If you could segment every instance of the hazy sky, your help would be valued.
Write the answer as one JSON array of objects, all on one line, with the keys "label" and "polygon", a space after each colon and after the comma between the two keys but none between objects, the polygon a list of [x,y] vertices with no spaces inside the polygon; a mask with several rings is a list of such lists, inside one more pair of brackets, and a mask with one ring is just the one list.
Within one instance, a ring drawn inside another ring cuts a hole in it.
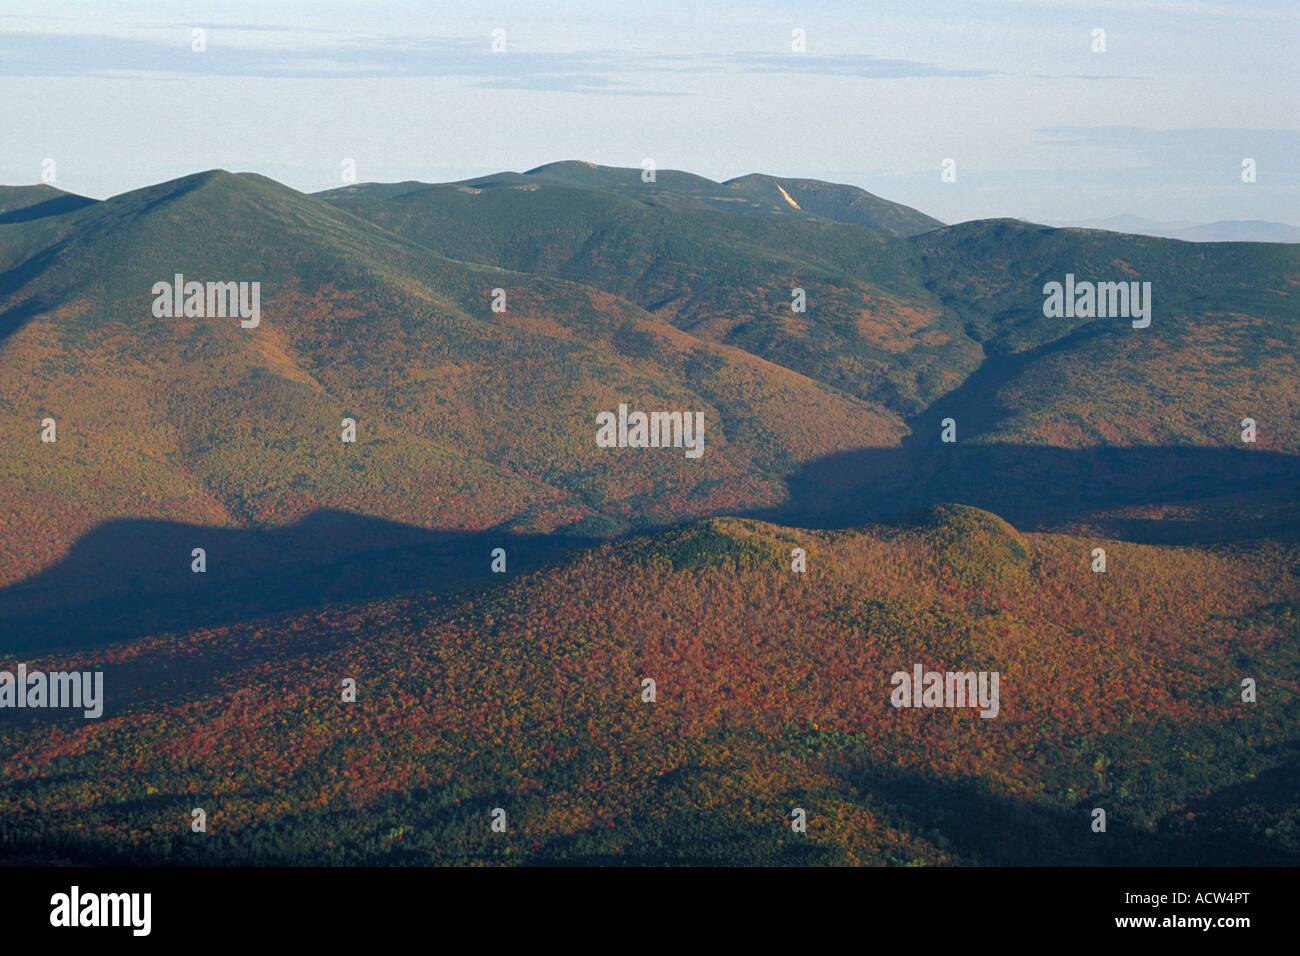
[{"label": "hazy sky", "polygon": [[[96,198],[213,167],[261,172],[302,190],[339,186],[344,159],[354,159],[359,181],[446,180],[572,158],[635,168],[644,160],[721,179],[756,171],[850,182],[948,221],[1000,216],[1045,220],[1096,218],[1127,213],[1158,219],[1264,219],[1300,224],[1300,5],[1296,1],[974,0],[944,4],[910,0],[734,3],[703,0],[430,3],[365,0],[354,2],[5,2],[0,18],[0,183],[39,182],[43,160],[55,160],[56,186]],[[1242,183],[1241,161],[1256,160],[1257,182]],[[941,182],[941,163],[956,160],[956,182]],[[193,29],[206,30],[206,52],[192,51]],[[1105,29],[1105,52],[1092,52],[1095,28]],[[807,36],[804,53],[791,49],[796,28]],[[492,52],[493,31],[504,31],[505,52]]]}]

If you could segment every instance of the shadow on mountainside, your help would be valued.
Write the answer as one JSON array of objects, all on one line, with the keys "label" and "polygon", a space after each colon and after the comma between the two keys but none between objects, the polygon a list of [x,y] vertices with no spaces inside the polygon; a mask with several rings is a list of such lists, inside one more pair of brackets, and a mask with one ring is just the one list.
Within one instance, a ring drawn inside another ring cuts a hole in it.
[{"label": "shadow on mountainside", "polygon": [[[376,598],[411,589],[434,589],[477,578],[505,579],[521,569],[590,543],[589,539],[560,535],[530,536],[494,529],[478,532],[425,529],[342,511],[320,510],[287,527],[270,529],[231,529],[145,519],[116,520],[104,523],[78,541],[59,563],[0,592],[0,652],[71,648],[168,631],[237,622],[266,614],[322,604]],[[505,548],[508,574],[491,574],[492,549]],[[194,548],[205,549],[206,572],[192,571]]]},{"label": "shadow on mountainside", "polygon": [[1196,850],[1196,856],[1186,861],[1193,864],[1235,862],[1245,865],[1300,865],[1300,835],[1290,822],[1296,818],[1300,780],[1300,745],[1291,741],[1281,745],[1283,760],[1279,765],[1245,782],[1227,786],[1189,803],[1186,812],[1180,811],[1161,821],[1160,831]]},{"label": "shadow on mountainside", "polygon": [[[320,510],[287,528],[229,529],[143,519],[113,520],[80,539],[59,563],[0,592],[0,652],[28,652],[101,643],[165,631],[229,623],[284,610],[379,597],[406,590],[436,588],[490,575],[491,550],[506,548],[509,573],[595,543],[589,535],[527,535],[503,529],[480,531],[430,530],[341,511]],[[995,513],[1025,531],[1084,521],[1091,533],[1151,543],[1200,544],[1296,535],[1297,457],[1260,450],[1201,448],[1100,448],[1077,450],[1037,446],[942,444],[844,452],[809,463],[788,480],[789,498],[777,507],[749,511],[741,516],[800,527],[845,529],[939,503],[965,504]],[[1149,517],[1089,518],[1100,510],[1198,502],[1235,496],[1265,512],[1251,517],[1191,514],[1176,521]],[[207,571],[191,572],[192,549],[205,548]]]},{"label": "shadow on mountainside", "polygon": [[[1283,819],[1292,793],[1275,785],[1295,778],[1295,768],[1268,772],[1269,780],[1221,790],[1203,800],[1224,808],[1224,813],[1195,832],[1173,827],[1167,819],[1152,829],[1130,823],[1113,796],[1104,794],[1083,798],[1073,809],[996,793],[977,780],[940,778],[882,765],[876,768],[843,774],[844,783],[870,795],[871,803],[896,827],[934,839],[970,864],[1007,866],[1078,865],[1129,866],[1282,865],[1300,862],[1294,849],[1263,841],[1249,829],[1254,819]],[[1092,832],[1093,807],[1108,808],[1106,833]]]},{"label": "shadow on mountainside", "polygon": [[[20,289],[57,261],[66,243],[62,241],[34,255],[8,270],[0,273],[0,302],[9,290]],[[55,304],[48,296],[38,294],[0,311],[0,343],[16,332],[29,320],[53,308]]]},{"label": "shadow on mountainside", "polygon": [[[940,503],[965,504],[993,512],[1022,530],[1046,530],[1101,511],[1147,506],[1207,502],[1210,513],[1180,516],[1179,521],[1151,520],[1142,515],[1112,516],[1087,522],[1094,532],[1146,543],[1203,544],[1298,532],[1297,503],[1300,499],[1300,457],[1253,446],[1096,446],[1082,448],[979,442],[1011,413],[999,397],[1000,390],[1038,360],[1113,333],[1103,324],[1091,323],[1038,347],[1014,353],[991,353],[960,385],[908,420],[909,434],[897,448],[862,448],[811,461],[787,480],[789,499],[777,507],[749,511],[747,517],[805,527],[843,528]],[[940,441],[943,420],[956,419],[957,442]],[[1241,495],[1241,500],[1206,502]]]},{"label": "shadow on mountainside", "polygon": [[[921,839],[949,853],[961,864],[985,866],[1221,866],[1293,865],[1300,861],[1292,847],[1253,831],[1259,820],[1283,820],[1293,799],[1294,765],[1264,774],[1272,780],[1225,788],[1187,806],[1219,805],[1230,813],[1210,820],[1202,809],[1195,829],[1172,827],[1165,820],[1153,829],[1131,823],[1112,798],[1101,794],[1068,807],[995,792],[978,779],[951,779],[882,764],[839,772],[841,786],[828,795],[841,804],[847,791],[889,829]],[[304,806],[290,820],[252,821],[216,842],[190,840],[181,832],[170,843],[133,845],[103,837],[100,828],[68,828],[47,817],[45,831],[6,834],[6,857],[25,864],[136,865],[319,865],[340,862],[367,865],[424,865],[485,859],[479,840],[466,841],[465,817],[482,818],[490,807],[510,804],[492,790],[449,804],[443,788],[420,789],[347,810]],[[740,819],[724,812],[658,814],[660,796],[645,796],[655,807],[632,808],[633,832],[596,825],[576,832],[545,835],[534,853],[522,854],[523,865],[678,866],[703,865],[842,865],[851,861],[844,845],[821,827],[820,794],[802,793],[796,800],[810,809],[808,836],[783,843],[776,836],[785,826]],[[182,813],[194,802],[182,793],[165,793],[97,808],[119,832],[128,832],[136,818],[173,807]],[[381,847],[358,836],[391,824],[393,807],[433,836],[418,845]],[[886,858],[868,858],[861,862],[907,864],[914,852],[900,845]],[[1105,833],[1092,832],[1093,806],[1109,807]],[[326,845],[356,848],[344,861]],[[1172,817],[1188,816],[1181,807]]]},{"label": "shadow on mountainside", "polygon": [[0,214],[0,225],[6,224],[27,222],[47,217],[60,215],[96,204],[98,200],[74,194],[64,194],[47,200]]},{"label": "shadow on mountainside", "polygon": [[1188,504],[1243,495],[1245,504],[1257,499],[1259,515],[1247,521],[1211,516],[1182,519],[1172,534],[1167,521],[1107,517],[1091,523],[1129,540],[1191,544],[1247,539],[1264,535],[1295,535],[1297,527],[1281,525],[1272,515],[1295,503],[1300,482],[1300,457],[1261,450],[1190,447],[1105,447],[1080,449],[1004,444],[940,443],[936,427],[932,445],[912,443],[896,449],[857,449],[813,461],[788,478],[789,498],[779,506],[748,511],[744,517],[814,529],[852,527],[939,503],[960,503],[993,512],[1022,530],[1040,530],[1102,511],[1140,506]]}]

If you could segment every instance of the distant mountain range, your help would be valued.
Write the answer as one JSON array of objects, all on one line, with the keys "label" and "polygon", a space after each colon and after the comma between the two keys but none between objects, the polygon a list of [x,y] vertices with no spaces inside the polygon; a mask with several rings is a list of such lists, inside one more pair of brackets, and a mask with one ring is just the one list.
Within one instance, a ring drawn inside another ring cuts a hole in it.
[{"label": "distant mountain range", "polygon": [[1197,223],[1190,221],[1158,221],[1131,215],[1120,215],[1109,218],[1071,221],[1053,221],[1054,226],[1097,229],[1139,235],[1155,236],[1197,242],[1217,242],[1228,241],[1300,243],[1300,227],[1262,220],[1224,220],[1207,223]]}]

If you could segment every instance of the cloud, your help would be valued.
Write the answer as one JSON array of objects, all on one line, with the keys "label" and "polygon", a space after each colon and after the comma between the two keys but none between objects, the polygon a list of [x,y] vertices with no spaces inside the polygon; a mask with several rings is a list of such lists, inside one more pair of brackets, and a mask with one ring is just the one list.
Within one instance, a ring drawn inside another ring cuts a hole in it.
[{"label": "cloud", "polygon": [[540,73],[530,76],[519,76],[503,77],[476,83],[479,88],[593,94],[609,96],[686,96],[681,92],[660,91],[631,85],[609,77],[587,74]]},{"label": "cloud", "polygon": [[250,25],[205,28],[205,52],[191,50],[191,27],[178,25],[128,29],[122,27],[93,34],[73,32],[70,24],[46,24],[49,30],[15,29],[12,21],[3,21],[6,52],[0,68],[1,76],[174,79],[181,76],[319,79],[440,77],[467,78],[480,88],[562,92],[604,96],[683,96],[681,89],[661,90],[649,85],[650,78],[695,73],[799,73],[825,76],[888,79],[920,77],[977,77],[997,75],[991,70],[952,69],[912,60],[853,55],[735,53],[718,55],[616,51],[536,52],[510,46],[502,53],[492,53],[490,35],[476,38],[354,34]]},{"label": "cloud", "polygon": [[1261,149],[1293,156],[1300,151],[1300,130],[1236,128],[1187,128],[1161,129],[1132,126],[1052,126],[1033,129],[1039,141],[1057,145],[1093,149],[1142,150],[1187,156],[1228,155],[1254,155],[1247,150]]},{"label": "cloud", "polygon": [[206,31],[204,52],[192,52],[190,29],[150,31],[148,36],[11,33],[5,36],[5,54],[0,65],[0,76],[119,78],[238,77],[316,79],[452,77],[480,80],[475,85],[488,88],[552,91],[614,96],[677,96],[683,93],[654,90],[622,78],[628,74],[646,75],[673,71],[675,58],[639,57],[609,52],[532,52],[509,49],[501,54],[491,52],[491,38],[342,38],[334,34],[263,29],[251,44],[245,29],[217,28]]},{"label": "cloud", "polygon": [[750,53],[737,53],[718,57],[720,61],[747,72],[782,73],[809,73],[831,76],[852,76],[876,79],[891,79],[925,77],[980,77],[1006,75],[998,71],[977,69],[951,69],[915,60],[884,58],[861,54],[818,55],[807,53],[792,53],[779,55]]}]

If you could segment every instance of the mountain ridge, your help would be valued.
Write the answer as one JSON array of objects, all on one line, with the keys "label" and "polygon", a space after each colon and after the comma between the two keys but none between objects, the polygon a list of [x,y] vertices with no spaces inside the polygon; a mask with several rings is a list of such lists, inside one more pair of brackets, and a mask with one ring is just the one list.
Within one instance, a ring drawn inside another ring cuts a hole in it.
[{"label": "mountain ridge", "polygon": [[[10,506],[0,538],[0,587],[37,579],[100,526],[135,519],[269,531],[331,509],[428,531],[601,539],[716,515],[772,516],[832,525],[846,516],[878,518],[935,499],[989,506],[1004,497],[1013,516],[1051,524],[1089,520],[1058,488],[1118,483],[1075,496],[1090,509],[1183,507],[1236,494],[1251,483],[1271,489],[1300,445],[1300,406],[1293,360],[1300,330],[1290,300],[1300,257],[1292,246],[1204,245],[993,220],[944,226],[907,236],[803,214],[777,193],[742,211],[714,204],[717,182],[661,175],[647,204],[639,171],[563,164],[469,186],[409,184],[305,194],[262,176],[211,169],[61,214],[0,227],[0,439],[21,452],[0,462],[0,489]],[[1122,319],[1045,319],[1041,286],[1072,272],[1083,278],[1153,277],[1157,317],[1146,331]],[[623,406],[636,410],[696,410],[707,420],[704,457],[693,462],[674,449],[597,448],[594,416]],[[262,317],[256,330],[229,319],[151,315],[152,287],[179,274],[192,281],[259,281]],[[1260,419],[1259,455],[1245,468],[1233,448],[1246,415]],[[808,199],[800,180],[742,176],[740,191],[781,189]],[[322,542],[328,557],[345,563],[356,550],[344,535]],[[58,420],[59,442],[40,443],[36,426],[48,416]],[[959,446],[949,454],[939,435],[952,417]],[[355,446],[339,441],[345,417],[360,428]]]}]

